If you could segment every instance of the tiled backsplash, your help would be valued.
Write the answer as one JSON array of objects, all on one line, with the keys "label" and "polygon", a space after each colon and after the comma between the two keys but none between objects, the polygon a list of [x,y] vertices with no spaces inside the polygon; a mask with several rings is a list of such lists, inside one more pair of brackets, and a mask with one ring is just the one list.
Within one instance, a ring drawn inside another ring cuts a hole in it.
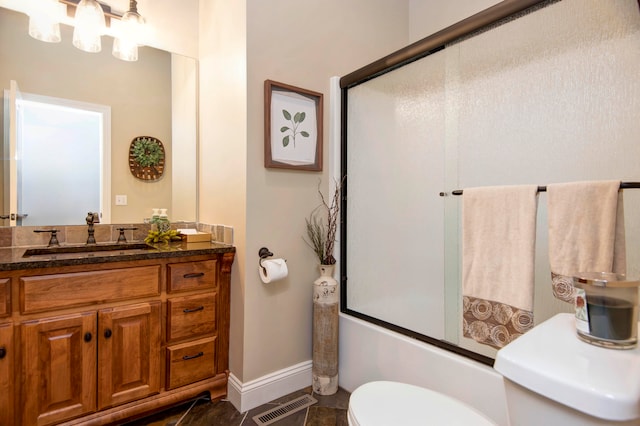
[{"label": "tiled backsplash", "polygon": [[[62,244],[85,244],[88,234],[86,225],[68,225],[66,226],[38,226],[0,227],[0,247],[23,246],[46,246],[50,238],[50,233],[35,233],[34,230],[49,230],[56,229],[58,241]],[[146,237],[151,225],[146,223],[139,223],[135,224],[94,224],[95,231],[94,235],[97,243],[103,243],[116,242],[120,232],[118,228],[137,228],[133,230],[125,230],[125,236],[128,242],[141,241]],[[228,226],[191,222],[172,223],[172,229],[196,229],[202,232],[212,233],[212,241],[232,245],[233,243],[233,228]]]}]

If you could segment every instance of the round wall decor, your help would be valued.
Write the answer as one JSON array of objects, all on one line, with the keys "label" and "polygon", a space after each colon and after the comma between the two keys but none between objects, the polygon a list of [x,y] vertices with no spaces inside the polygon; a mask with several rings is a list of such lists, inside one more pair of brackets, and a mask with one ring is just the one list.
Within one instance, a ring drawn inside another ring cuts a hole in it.
[{"label": "round wall decor", "polygon": [[149,136],[138,136],[133,139],[130,145],[129,154],[129,165],[131,173],[137,178],[144,180],[156,180],[160,178],[164,172],[165,158],[165,152],[164,147],[160,140]]}]

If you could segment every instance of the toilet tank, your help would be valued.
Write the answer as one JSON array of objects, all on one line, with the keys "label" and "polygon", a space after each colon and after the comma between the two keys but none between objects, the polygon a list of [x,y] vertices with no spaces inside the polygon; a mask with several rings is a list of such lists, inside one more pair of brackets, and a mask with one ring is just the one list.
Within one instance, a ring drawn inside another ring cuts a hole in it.
[{"label": "toilet tank", "polygon": [[559,314],[544,322],[498,351],[494,367],[504,377],[511,425],[617,425],[640,425],[640,348],[621,350],[598,347],[582,341],[576,335],[575,316],[571,314]]}]

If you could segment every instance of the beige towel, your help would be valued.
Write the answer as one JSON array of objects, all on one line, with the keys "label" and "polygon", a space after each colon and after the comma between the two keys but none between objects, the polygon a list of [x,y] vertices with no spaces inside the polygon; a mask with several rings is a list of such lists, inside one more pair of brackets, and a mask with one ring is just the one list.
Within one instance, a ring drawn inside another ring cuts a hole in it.
[{"label": "beige towel", "polygon": [[500,348],[531,328],[533,323],[534,268],[537,200],[537,185],[499,187],[465,188],[463,196],[462,223],[463,334],[481,343]]},{"label": "beige towel", "polygon": [[626,270],[626,258],[624,220],[623,197],[619,181],[600,181],[596,182],[577,182],[548,185],[549,256],[554,296],[559,299],[574,304],[573,275],[579,272],[614,272],[624,274]]}]

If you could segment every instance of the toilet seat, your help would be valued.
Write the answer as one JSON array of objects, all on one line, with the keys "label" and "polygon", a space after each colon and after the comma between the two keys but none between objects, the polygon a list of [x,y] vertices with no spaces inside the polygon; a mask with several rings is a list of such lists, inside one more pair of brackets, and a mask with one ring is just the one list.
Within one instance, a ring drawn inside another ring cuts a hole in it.
[{"label": "toilet seat", "polygon": [[478,411],[465,404],[450,397],[428,389],[408,384],[386,381],[377,381],[367,383],[357,388],[351,395],[347,414],[349,426],[427,425],[495,426],[495,424]]}]

